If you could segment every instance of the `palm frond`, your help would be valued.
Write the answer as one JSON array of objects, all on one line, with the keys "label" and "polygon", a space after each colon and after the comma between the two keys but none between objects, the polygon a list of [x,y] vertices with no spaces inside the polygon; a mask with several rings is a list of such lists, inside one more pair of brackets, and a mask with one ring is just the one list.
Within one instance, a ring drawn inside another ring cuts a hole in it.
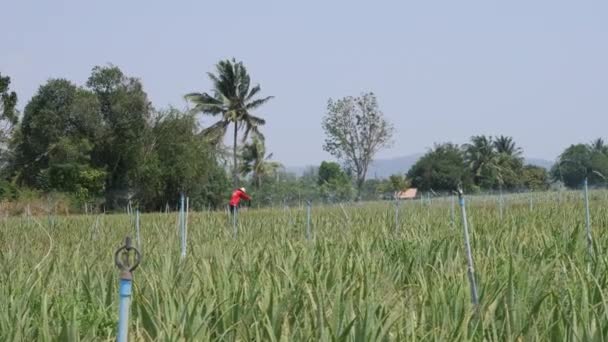
[{"label": "palm frond", "polygon": [[220,120],[214,124],[202,130],[201,133],[203,137],[212,144],[215,145],[221,142],[223,137],[226,133],[230,121],[224,120]]},{"label": "palm frond", "polygon": [[269,96],[267,97],[262,99],[258,99],[251,102],[246,105],[245,104],[245,109],[250,110],[259,107],[269,101],[269,100],[274,98],[274,96]]},{"label": "palm frond", "polygon": [[249,92],[245,99],[247,101],[251,100],[253,97],[261,91],[261,86],[258,84],[256,84]]}]

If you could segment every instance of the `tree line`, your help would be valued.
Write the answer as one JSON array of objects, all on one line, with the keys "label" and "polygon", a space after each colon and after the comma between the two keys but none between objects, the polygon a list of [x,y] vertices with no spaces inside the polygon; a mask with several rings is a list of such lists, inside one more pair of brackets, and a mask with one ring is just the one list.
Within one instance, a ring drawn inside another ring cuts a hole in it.
[{"label": "tree line", "polygon": [[[274,97],[262,95],[261,85],[253,83],[243,63],[233,59],[220,61],[213,72],[207,73],[213,85],[209,91],[196,91],[183,96],[193,105],[190,110],[156,109],[149,100],[141,80],[124,74],[117,66],[94,66],[85,84],[79,85],[65,79],[51,79],[39,87],[20,113],[17,109],[17,94],[10,89],[10,78],[0,74],[0,199],[15,200],[25,188],[41,194],[55,192],[68,194],[76,206],[86,203],[94,203],[107,209],[123,208],[130,202],[145,210],[159,210],[176,205],[180,192],[187,193],[196,209],[222,207],[232,188],[247,184],[258,205],[276,204],[307,200],[336,201],[380,199],[411,186],[423,191],[446,192],[460,186],[470,192],[493,190],[544,190],[557,183],[576,188],[586,177],[592,186],[605,183],[608,172],[608,148],[601,138],[587,144],[572,145],[563,152],[551,170],[525,164],[522,151],[509,136],[473,136],[468,143],[461,145],[450,143],[436,144],[408,170],[385,179],[367,179],[367,172],[378,151],[392,145],[394,127],[384,116],[373,92],[329,101],[321,124],[326,136],[323,148],[339,162],[326,161],[297,177],[287,172],[266,148],[262,129],[266,121],[257,111]],[[199,121],[201,114],[216,118],[217,122],[202,128]],[[230,141],[228,148],[224,142],[228,137]]]}]

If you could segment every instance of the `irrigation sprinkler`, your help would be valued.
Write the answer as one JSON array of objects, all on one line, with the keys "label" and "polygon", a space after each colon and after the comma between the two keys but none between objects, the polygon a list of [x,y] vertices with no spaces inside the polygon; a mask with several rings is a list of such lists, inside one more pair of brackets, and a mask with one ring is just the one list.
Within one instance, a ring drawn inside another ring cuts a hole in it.
[{"label": "irrigation sprinkler", "polygon": [[478,298],[477,287],[474,274],[474,267],[472,255],[472,252],[469,235],[465,200],[462,189],[458,189],[459,203],[461,210],[463,225],[463,229],[465,244],[465,248],[467,260],[467,272],[470,285],[470,290],[473,304],[476,305],[479,303]]},{"label": "irrigation sprinkler", "polygon": [[306,234],[306,239],[309,240],[311,239],[311,201],[309,200],[306,201],[307,207],[306,211],[307,215],[307,219]]},{"label": "irrigation sprinkler", "polygon": [[[129,313],[130,309],[130,303],[132,292],[132,282],[133,276],[132,272],[137,268],[141,260],[141,254],[135,247],[131,246],[131,238],[127,236],[125,239],[125,244],[115,251],[114,260],[116,265],[120,271],[119,280],[119,312],[118,331],[117,342],[128,342]],[[132,261],[130,257],[130,252],[133,252],[134,256]]]},{"label": "irrigation sprinkler", "polygon": [[588,251],[590,258],[592,255],[592,240],[591,231],[590,212],[589,208],[588,189],[588,179],[589,178],[585,177],[583,182],[584,192],[585,211],[586,225],[586,236]]}]

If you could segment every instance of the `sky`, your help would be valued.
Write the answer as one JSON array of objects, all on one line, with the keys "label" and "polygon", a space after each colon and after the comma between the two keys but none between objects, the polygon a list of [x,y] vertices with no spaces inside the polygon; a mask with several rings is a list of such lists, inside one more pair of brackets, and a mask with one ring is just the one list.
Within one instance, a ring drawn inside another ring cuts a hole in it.
[{"label": "sky", "polygon": [[[396,128],[393,146],[379,153],[379,159],[424,152],[439,142],[465,143],[473,134],[512,135],[527,157],[553,159],[571,143],[586,143],[598,137],[608,137],[608,1],[513,0],[505,1],[403,1],[312,0],[302,1],[119,1],[115,0],[97,1],[20,1],[0,0],[2,43],[0,47],[0,73],[10,76],[22,109],[41,84],[52,78],[65,78],[83,86],[93,66],[111,63],[121,68],[127,75],[140,78],[155,108],[186,108],[183,94],[210,90],[207,74],[219,60],[233,57],[244,62],[254,82],[262,85],[262,94],[276,97],[254,113],[268,120],[264,129],[268,149],[277,160],[288,166],[310,165],[331,158],[322,148],[324,136],[321,124],[329,100],[370,91],[376,93],[382,112]],[[203,127],[214,122],[210,118],[202,118]]]}]

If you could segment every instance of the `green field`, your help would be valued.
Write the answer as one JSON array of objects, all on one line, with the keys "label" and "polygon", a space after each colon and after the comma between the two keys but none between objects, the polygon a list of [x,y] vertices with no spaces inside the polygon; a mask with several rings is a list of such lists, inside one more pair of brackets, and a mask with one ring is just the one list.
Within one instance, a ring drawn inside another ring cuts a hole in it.
[{"label": "green field", "polygon": [[[313,240],[305,240],[306,217],[304,208],[285,208],[242,211],[239,218],[239,237],[235,240],[225,212],[189,213],[188,256],[181,261],[176,213],[142,215],[142,264],[134,273],[134,294],[131,309],[130,339],[136,341],[252,341],[335,341],[418,340],[445,341],[462,340],[521,341],[608,341],[608,259],[605,252],[608,244],[608,192],[596,191],[590,195],[594,250],[593,257],[588,257],[582,196],[577,192],[506,196],[501,220],[496,197],[471,197],[468,209],[475,268],[481,303],[476,309],[471,303],[460,215],[451,224],[450,199],[401,203],[396,228],[394,203],[353,204],[329,207],[312,207]],[[0,341],[94,341],[115,339],[118,313],[118,271],[113,262],[113,253],[127,234],[133,236],[132,218],[126,215],[4,218],[0,225]]]}]

